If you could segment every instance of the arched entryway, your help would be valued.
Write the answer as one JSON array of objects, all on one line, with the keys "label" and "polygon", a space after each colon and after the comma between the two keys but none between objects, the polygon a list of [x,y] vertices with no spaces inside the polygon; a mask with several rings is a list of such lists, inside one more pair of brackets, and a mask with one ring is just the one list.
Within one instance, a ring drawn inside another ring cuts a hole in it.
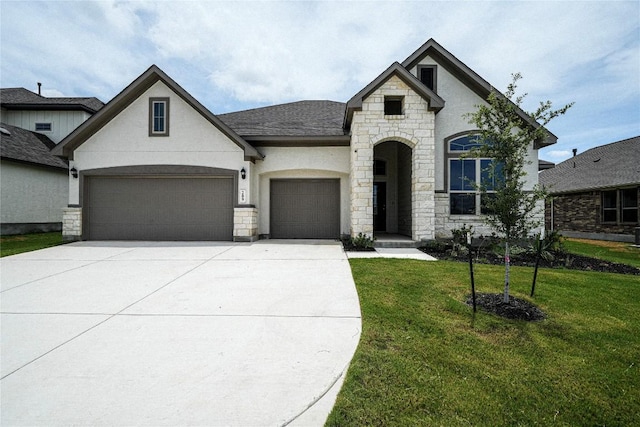
[{"label": "arched entryway", "polygon": [[374,236],[398,234],[412,238],[412,149],[404,143],[396,141],[385,141],[378,144],[374,147],[373,178],[373,220]]}]

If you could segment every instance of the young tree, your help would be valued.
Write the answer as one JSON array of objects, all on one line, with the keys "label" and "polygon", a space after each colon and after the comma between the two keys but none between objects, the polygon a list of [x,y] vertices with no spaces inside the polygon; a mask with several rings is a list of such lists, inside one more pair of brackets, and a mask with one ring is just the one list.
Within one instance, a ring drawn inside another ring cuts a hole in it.
[{"label": "young tree", "polygon": [[516,96],[517,81],[521,79],[520,73],[512,74],[512,80],[504,96],[495,90],[490,93],[486,105],[477,106],[477,111],[468,115],[469,123],[475,125],[478,130],[477,137],[480,146],[470,151],[469,156],[484,157],[494,159],[483,175],[488,178],[475,186],[481,194],[483,209],[486,214],[485,220],[503,239],[505,247],[505,275],[504,302],[509,303],[510,245],[514,239],[527,237],[531,230],[539,226],[541,222],[535,217],[540,209],[538,203],[546,197],[543,189],[536,185],[532,190],[525,190],[525,165],[532,162],[527,160],[527,151],[535,142],[544,140],[548,133],[544,127],[553,119],[565,113],[574,103],[569,104],[557,110],[553,110],[551,101],[541,102],[534,113],[526,113],[532,121],[523,120],[521,105],[527,94]]}]

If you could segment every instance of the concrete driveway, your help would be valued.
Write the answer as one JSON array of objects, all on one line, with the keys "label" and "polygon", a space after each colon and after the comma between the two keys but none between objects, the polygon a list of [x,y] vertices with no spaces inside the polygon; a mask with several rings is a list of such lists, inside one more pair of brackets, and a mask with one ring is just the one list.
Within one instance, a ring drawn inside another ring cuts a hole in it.
[{"label": "concrete driveway", "polygon": [[347,260],[339,243],[308,241],[263,241],[255,243],[80,242],[0,259],[1,308],[1,425],[26,425],[146,425],[150,426],[205,425],[243,426],[322,425],[330,411],[360,337],[361,319],[357,295]]}]

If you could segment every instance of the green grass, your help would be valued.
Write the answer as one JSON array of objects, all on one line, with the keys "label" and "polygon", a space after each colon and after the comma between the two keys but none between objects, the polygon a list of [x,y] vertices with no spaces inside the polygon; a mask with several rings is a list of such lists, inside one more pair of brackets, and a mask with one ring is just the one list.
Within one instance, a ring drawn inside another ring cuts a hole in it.
[{"label": "green grass", "polygon": [[634,266],[640,268],[640,248],[632,247],[630,243],[604,241],[567,238],[564,242],[564,246],[568,252],[600,259]]},{"label": "green grass", "polygon": [[59,245],[63,243],[62,234],[61,232],[51,232],[49,233],[40,233],[0,237],[0,257],[8,256],[40,249],[53,246]]},{"label": "green grass", "polygon": [[[350,261],[360,299],[363,318],[362,336],[334,408],[327,422],[328,426],[462,426],[602,425],[613,426],[640,425],[640,281],[637,276],[550,269],[540,270],[534,301],[549,317],[541,322],[508,321],[479,311],[476,315],[462,301],[469,292],[468,267],[465,263],[382,259],[355,259]],[[478,292],[501,292],[504,270],[499,266],[475,265]],[[527,299],[531,284],[532,268],[512,268],[512,295]]]}]

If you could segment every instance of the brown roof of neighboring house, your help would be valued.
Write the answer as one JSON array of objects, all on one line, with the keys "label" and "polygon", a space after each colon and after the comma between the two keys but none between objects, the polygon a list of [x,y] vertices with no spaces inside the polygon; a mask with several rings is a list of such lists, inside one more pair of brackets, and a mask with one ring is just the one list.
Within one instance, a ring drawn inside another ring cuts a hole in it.
[{"label": "brown roof of neighboring house", "polygon": [[542,171],[539,175],[539,183],[545,187],[551,194],[573,192],[604,188],[617,187],[632,185],[640,185],[640,136],[627,139],[590,149],[558,164],[553,168]]},{"label": "brown roof of neighboring house", "polygon": [[27,109],[58,110],[83,110],[93,114],[103,107],[105,103],[94,97],[46,97],[39,95],[24,88],[4,88],[0,90],[0,104],[3,108],[12,109]]},{"label": "brown roof of neighboring house", "polygon": [[2,159],[10,160],[56,168],[67,169],[68,165],[64,160],[51,154],[50,150],[55,147],[55,143],[46,136],[41,134],[13,126],[0,123],[0,155]]}]

